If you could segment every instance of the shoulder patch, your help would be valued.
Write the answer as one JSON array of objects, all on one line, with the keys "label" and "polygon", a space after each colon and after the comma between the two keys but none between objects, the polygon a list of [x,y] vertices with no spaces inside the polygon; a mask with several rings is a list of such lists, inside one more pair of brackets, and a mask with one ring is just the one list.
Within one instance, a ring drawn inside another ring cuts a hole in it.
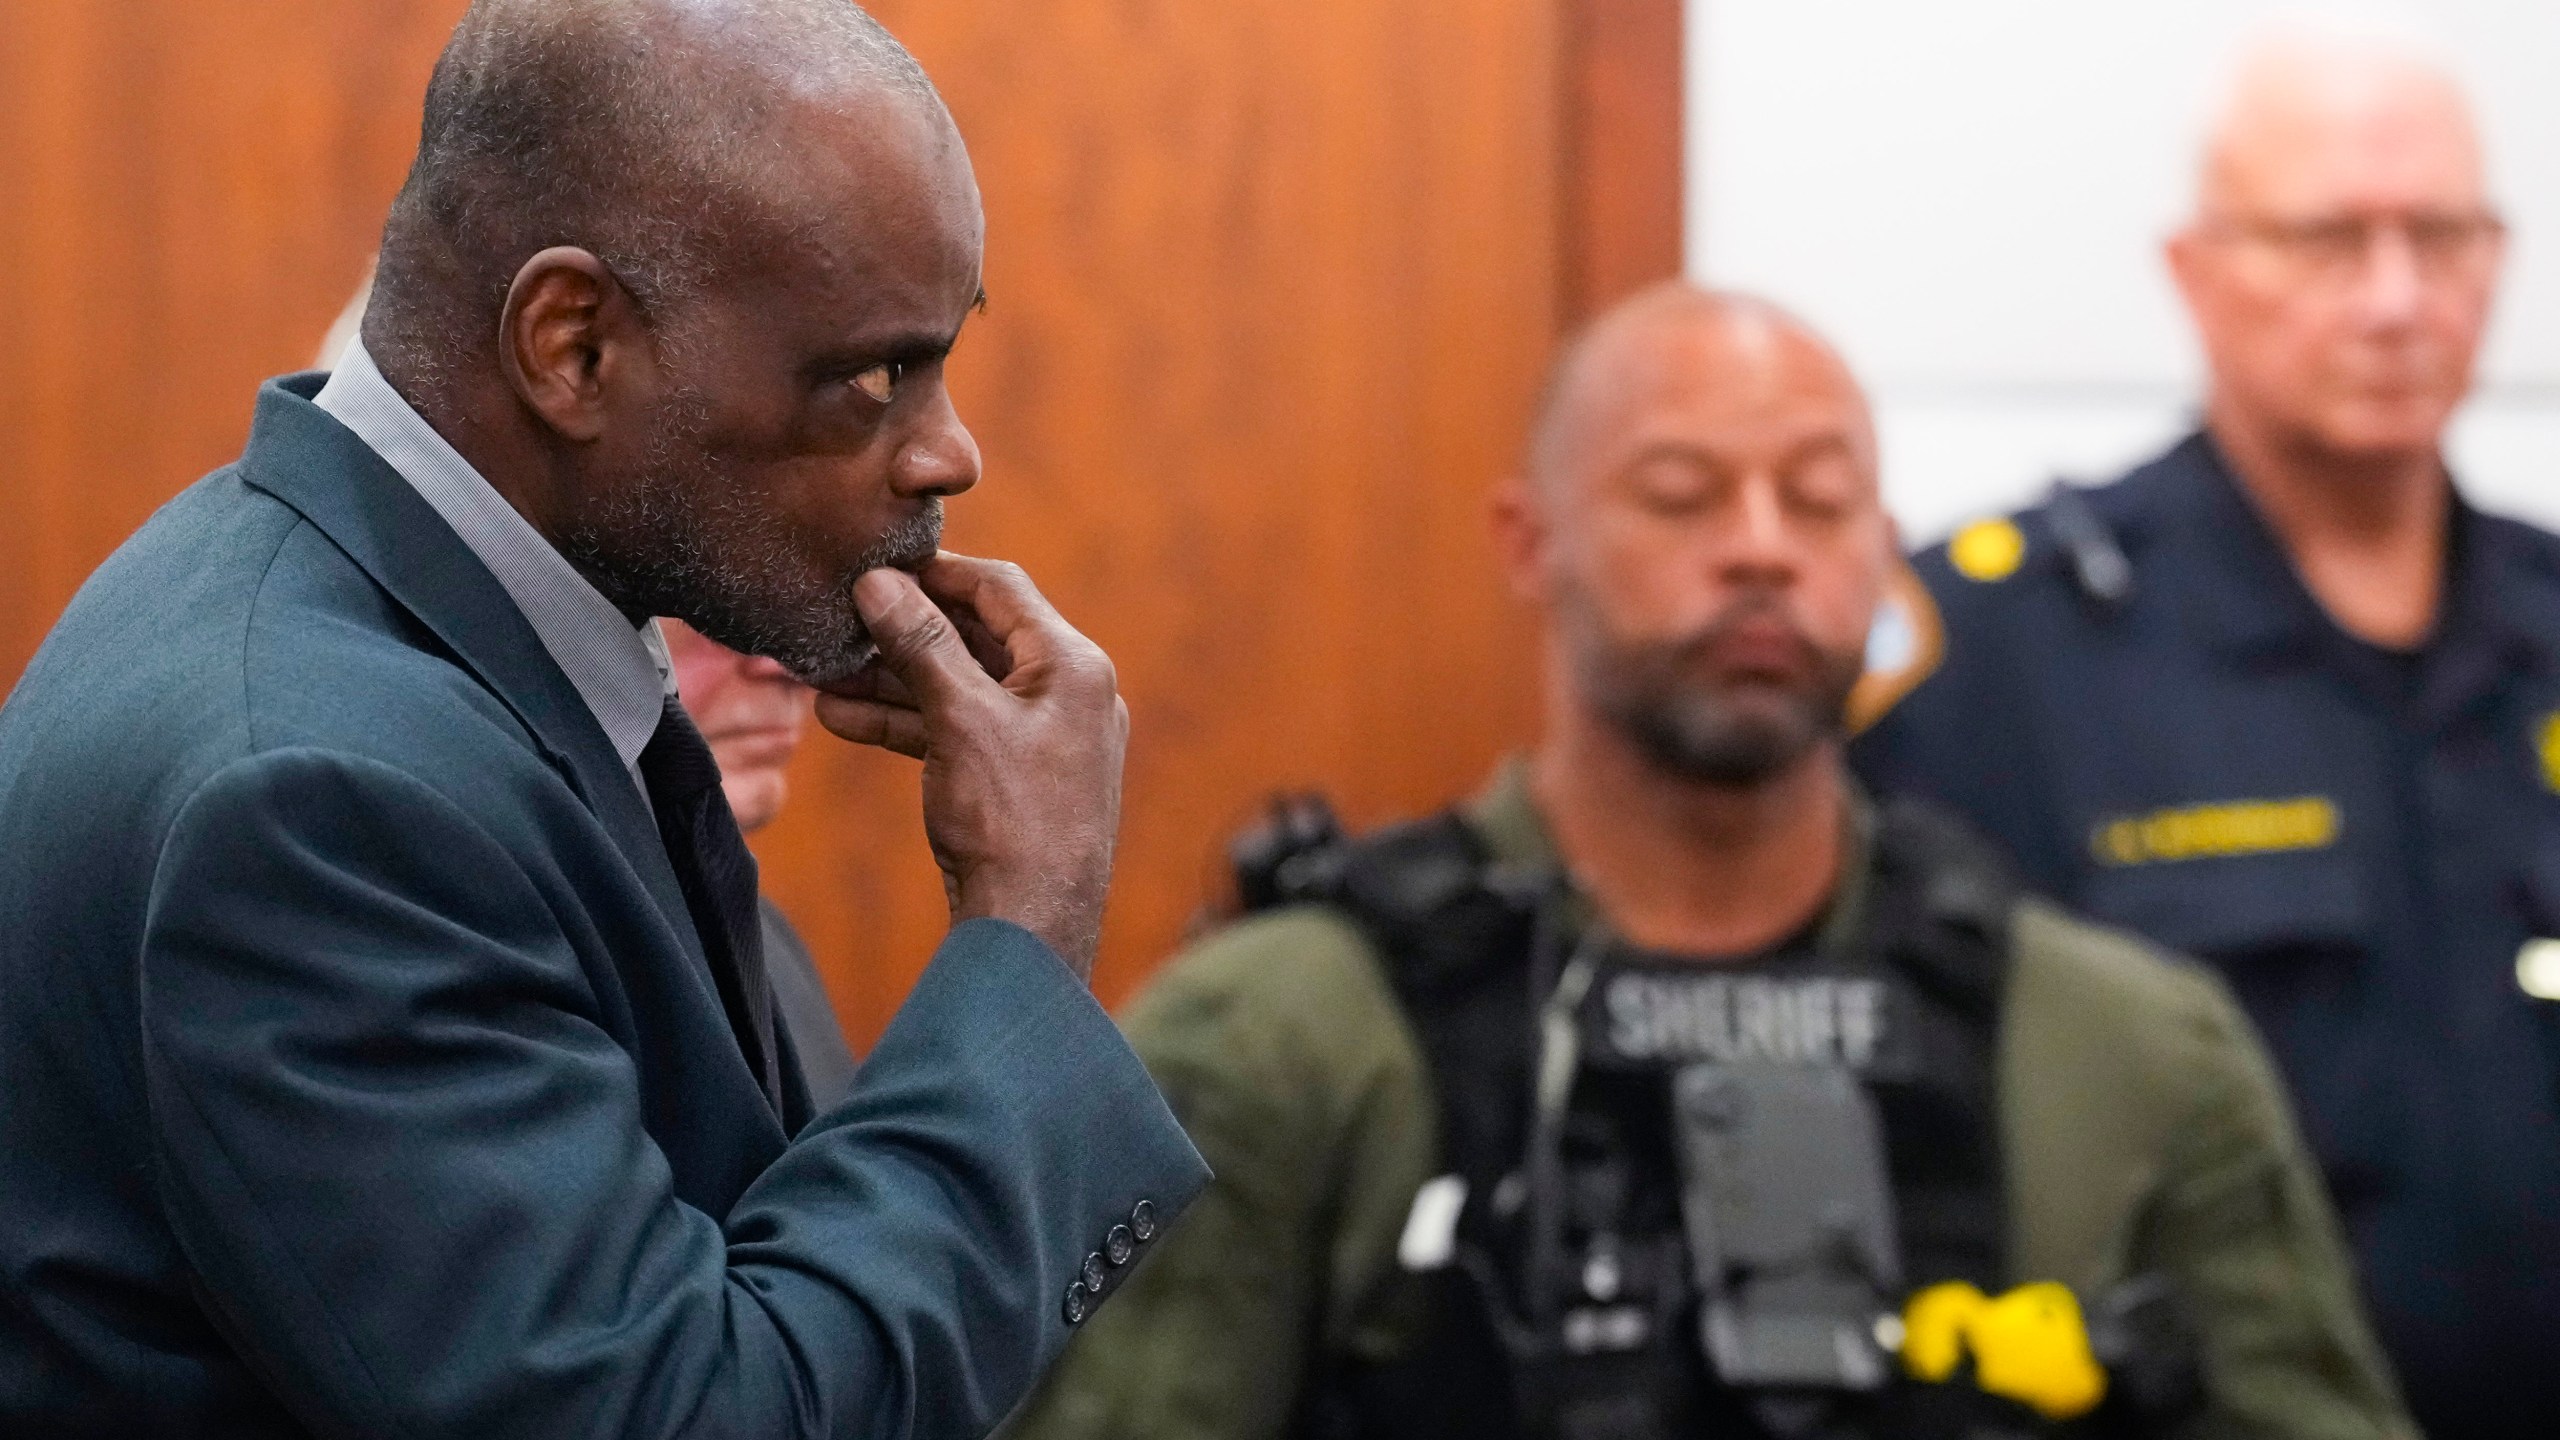
[{"label": "shoulder patch", "polygon": [[1944,626],[1933,597],[1908,563],[1897,563],[1889,575],[1868,638],[1865,669],[1852,690],[1846,706],[1847,727],[1852,736],[1866,730],[1937,670],[1945,655]]},{"label": "shoulder patch", "polygon": [[1985,518],[1962,527],[1950,538],[1947,548],[1949,562],[1958,573],[1974,581],[1988,583],[2006,579],[2018,570],[2026,553],[2026,538],[2015,522],[2005,518]]}]

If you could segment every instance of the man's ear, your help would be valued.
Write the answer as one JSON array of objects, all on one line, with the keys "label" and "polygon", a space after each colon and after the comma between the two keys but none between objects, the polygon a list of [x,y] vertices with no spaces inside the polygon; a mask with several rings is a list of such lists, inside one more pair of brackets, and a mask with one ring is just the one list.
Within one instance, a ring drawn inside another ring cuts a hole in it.
[{"label": "man's ear", "polygon": [[2196,222],[2189,222],[2168,236],[2162,243],[2163,260],[2174,285],[2191,316],[2196,312],[2197,294],[2205,242]]},{"label": "man's ear", "polygon": [[1531,483],[1515,475],[1496,488],[1491,500],[1488,517],[1497,556],[1513,595],[1532,604],[1543,604],[1547,597],[1549,557],[1552,533],[1543,499]]},{"label": "man's ear", "polygon": [[501,316],[500,352],[506,376],[523,403],[564,439],[587,443],[602,435],[608,412],[606,395],[617,375],[637,358],[635,348],[643,338],[638,308],[607,266],[589,251],[574,247],[555,247],[536,254],[520,268],[510,287]]}]

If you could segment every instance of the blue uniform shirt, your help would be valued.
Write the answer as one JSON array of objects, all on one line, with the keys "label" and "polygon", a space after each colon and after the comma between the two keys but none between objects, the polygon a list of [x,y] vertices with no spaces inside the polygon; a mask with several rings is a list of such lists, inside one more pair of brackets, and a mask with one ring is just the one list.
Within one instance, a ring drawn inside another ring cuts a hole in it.
[{"label": "blue uniform shirt", "polygon": [[2560,1436],[2560,1005],[2525,988],[2560,993],[2560,946],[2531,948],[2560,924],[2560,537],[2455,505],[2444,603],[2435,635],[2416,653],[2389,652],[2350,638],[2320,608],[2206,436],[2196,435],[2114,484],[2083,494],[2081,514],[2130,561],[2131,589],[2109,604],[2075,567],[2088,527],[2048,506],[1969,528],[1914,561],[1937,614],[1916,616],[1915,633],[1942,646],[1936,668],[1860,738],[1853,753],[1868,781],[1948,801],[2009,845],[2032,883],[2071,906],[2209,961],[2229,980],[2281,1059],[2357,1256],[2378,1325],[2422,1425],[2441,1437]]}]

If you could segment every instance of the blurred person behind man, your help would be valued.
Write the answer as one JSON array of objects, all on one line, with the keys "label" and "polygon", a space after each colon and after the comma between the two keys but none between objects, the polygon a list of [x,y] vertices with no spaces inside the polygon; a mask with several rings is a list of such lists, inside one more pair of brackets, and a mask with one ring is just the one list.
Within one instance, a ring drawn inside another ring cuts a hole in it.
[{"label": "blurred person behind man", "polygon": [[2115,483],[1967,527],[1916,560],[1943,636],[1943,660],[1856,745],[1855,761],[1872,784],[1946,801],[2006,844],[2038,890],[2219,967],[2286,1071],[2413,1411],[2430,1433],[2493,1440],[2560,1435],[2560,946],[2560,635],[2560,540],[2467,506],[2443,459],[2443,433],[2469,390],[2505,247],[2471,111],[2457,83],[2429,50],[2382,29],[2286,26],[2244,51],[2204,153],[2194,217],[2167,242],[2167,261],[2202,341],[2209,377],[2201,429]]},{"label": "blurred person behind man", "polygon": [[[718,764],[724,793],[741,831],[751,836],[778,816],[788,795],[788,767],[809,717],[812,691],[779,662],[729,649],[678,620],[660,621],[680,698]],[[764,955],[777,1011],[805,1075],[814,1107],[826,1109],[851,1091],[856,1063],[808,947],[772,897],[759,895]]]},{"label": "blurred person behind man", "polygon": [[[1514,588],[1542,617],[1545,737],[1469,805],[1348,843],[1301,815],[1239,872],[1252,915],[1173,961],[1128,1015],[1127,1029],[1216,1173],[1190,1219],[1072,1347],[1007,1433],[1015,1440],[1271,1440],[1275,1437],[1989,1436],[2064,1433],[2383,1437],[2407,1431],[2283,1094],[2244,1018],[2207,973],[2016,893],[1990,846],[1925,806],[1869,804],[1842,766],[1842,725],[1880,589],[1899,568],[1862,393],[1822,341],[1763,303],[1671,285],[1629,300],[1568,347],[1552,378],[1521,480],[1502,491],[1496,525]],[[2179,1380],[2200,1357],[2201,1395]]]},{"label": "blurred person behind man", "polygon": [[[416,161],[388,220],[362,336],[332,371],[265,385],[243,456],[172,500],[88,579],[0,709],[0,1419],[8,1436],[980,1436],[1111,1288],[1099,1251],[1115,1232],[1146,1245],[1205,1179],[1196,1154],[1087,986],[1116,825],[1126,719],[1109,663],[1011,567],[938,551],[943,502],[977,483],[978,453],[943,384],[943,362],[982,299],[983,213],[964,145],[927,76],[887,32],[846,0],[476,0],[430,78]],[[828,684],[818,715],[841,736],[923,758],[922,817],[951,902],[951,929],[843,1102],[821,1113],[773,1013],[755,875],[709,748],[669,689],[661,614]]]}]

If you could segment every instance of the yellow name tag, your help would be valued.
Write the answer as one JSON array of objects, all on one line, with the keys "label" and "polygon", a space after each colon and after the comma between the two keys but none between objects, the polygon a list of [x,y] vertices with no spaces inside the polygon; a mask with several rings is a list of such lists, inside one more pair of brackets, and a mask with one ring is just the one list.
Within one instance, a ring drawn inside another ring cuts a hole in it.
[{"label": "yellow name tag", "polygon": [[2319,849],[2335,844],[2343,823],[2337,804],[2322,796],[2223,802],[2166,809],[2146,815],[2106,820],[2095,827],[2090,842],[2100,864],[2119,866]]}]

